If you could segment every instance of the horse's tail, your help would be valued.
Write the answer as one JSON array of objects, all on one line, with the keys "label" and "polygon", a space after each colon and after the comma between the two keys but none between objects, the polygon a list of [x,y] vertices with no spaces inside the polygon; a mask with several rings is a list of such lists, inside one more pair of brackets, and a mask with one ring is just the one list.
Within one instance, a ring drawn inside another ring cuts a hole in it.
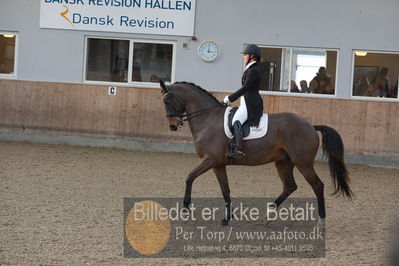
[{"label": "horse's tail", "polygon": [[322,143],[323,151],[324,155],[328,156],[330,172],[333,179],[335,190],[334,195],[340,192],[343,195],[351,198],[353,194],[349,186],[350,181],[348,173],[344,161],[344,147],[343,142],[341,137],[336,130],[327,126],[321,125],[314,125],[315,130],[320,131],[322,135]]}]

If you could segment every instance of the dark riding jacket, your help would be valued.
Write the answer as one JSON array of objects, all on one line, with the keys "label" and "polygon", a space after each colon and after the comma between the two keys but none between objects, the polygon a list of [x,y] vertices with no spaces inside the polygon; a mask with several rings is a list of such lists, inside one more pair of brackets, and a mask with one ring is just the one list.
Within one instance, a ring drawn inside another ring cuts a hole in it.
[{"label": "dark riding jacket", "polygon": [[255,63],[245,70],[242,76],[242,87],[234,93],[228,96],[230,103],[235,101],[242,96],[244,96],[248,114],[248,118],[247,121],[250,126],[257,126],[263,113],[263,102],[262,98],[259,93],[261,78],[261,71],[258,63]]}]

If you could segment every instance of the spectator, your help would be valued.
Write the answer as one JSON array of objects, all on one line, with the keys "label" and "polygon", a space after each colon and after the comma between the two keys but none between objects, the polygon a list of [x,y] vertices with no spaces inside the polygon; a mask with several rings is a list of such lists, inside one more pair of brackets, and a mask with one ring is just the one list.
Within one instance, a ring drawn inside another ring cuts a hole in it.
[{"label": "spectator", "polygon": [[295,81],[293,80],[291,80],[291,85],[290,92],[300,92],[298,87]]},{"label": "spectator", "polygon": [[353,94],[355,96],[365,96],[368,89],[370,85],[369,78],[368,80],[367,76],[361,76],[358,81],[358,82],[355,86]]},{"label": "spectator", "polygon": [[370,84],[370,85],[367,89],[364,95],[365,96],[375,96],[375,90],[376,92],[374,85]]},{"label": "spectator", "polygon": [[314,89],[313,90],[314,93],[327,94],[332,94],[334,93],[334,89],[332,87],[331,77],[326,73],[326,68],[324,67],[320,67],[318,72],[315,77],[314,77],[310,83],[310,89]]},{"label": "spectator", "polygon": [[306,80],[301,80],[300,82],[301,92],[304,93],[312,93],[312,92],[308,86],[308,85]]},{"label": "spectator", "polygon": [[388,68],[384,67],[383,67],[372,80],[372,84],[373,84],[375,88],[374,92],[372,96],[387,97],[389,97],[392,91],[392,87],[391,82],[388,76],[387,77],[388,72]]}]

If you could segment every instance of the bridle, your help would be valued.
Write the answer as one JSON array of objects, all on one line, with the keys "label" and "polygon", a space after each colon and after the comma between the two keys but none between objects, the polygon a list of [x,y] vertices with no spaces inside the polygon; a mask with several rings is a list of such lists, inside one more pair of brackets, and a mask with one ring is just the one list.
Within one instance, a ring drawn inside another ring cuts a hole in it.
[{"label": "bridle", "polygon": [[[178,127],[184,126],[183,125],[183,121],[187,121],[206,112],[208,110],[217,106],[217,105],[210,106],[199,110],[188,114],[184,111],[184,112],[179,111],[175,104],[173,107],[173,111],[171,112],[166,113],[166,117],[169,118],[175,118],[178,122]],[[181,106],[184,106],[183,102],[175,95],[170,91],[167,91],[163,96],[163,100],[166,104],[167,103],[167,99],[173,97],[176,101],[180,103]]]},{"label": "bridle", "polygon": [[[175,118],[182,127],[184,119],[185,115],[185,112],[181,113],[177,108],[176,105],[173,105],[173,111],[171,112],[167,112],[166,115],[167,118]],[[175,99],[183,106],[181,101],[172,94],[173,93],[169,91],[163,95],[163,99],[164,103],[169,104],[167,99],[172,97]]]}]

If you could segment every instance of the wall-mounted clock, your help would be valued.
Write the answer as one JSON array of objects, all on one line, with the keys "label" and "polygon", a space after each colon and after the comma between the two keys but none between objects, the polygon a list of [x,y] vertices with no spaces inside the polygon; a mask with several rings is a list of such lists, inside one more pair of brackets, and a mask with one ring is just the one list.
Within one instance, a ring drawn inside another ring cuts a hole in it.
[{"label": "wall-mounted clock", "polygon": [[218,45],[214,42],[212,41],[205,41],[199,45],[198,52],[199,57],[206,62],[211,62],[217,59],[220,53],[220,49]]}]

